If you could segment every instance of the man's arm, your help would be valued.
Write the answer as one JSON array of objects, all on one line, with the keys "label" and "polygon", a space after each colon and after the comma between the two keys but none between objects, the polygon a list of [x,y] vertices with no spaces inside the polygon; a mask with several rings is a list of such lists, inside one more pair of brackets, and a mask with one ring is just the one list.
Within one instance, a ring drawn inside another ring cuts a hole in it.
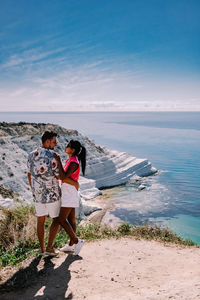
[{"label": "man's arm", "polygon": [[29,184],[32,190],[32,183],[31,178],[31,174],[32,173],[28,172],[27,175],[29,183]]}]

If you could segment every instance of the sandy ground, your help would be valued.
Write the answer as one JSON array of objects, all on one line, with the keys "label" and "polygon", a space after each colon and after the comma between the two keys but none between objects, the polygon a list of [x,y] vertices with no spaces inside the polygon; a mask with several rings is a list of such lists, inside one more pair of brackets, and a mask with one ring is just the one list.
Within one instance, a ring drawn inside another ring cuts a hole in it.
[{"label": "sandy ground", "polygon": [[192,247],[186,247],[171,245],[165,245],[156,241],[135,240],[131,238],[103,240],[85,243],[81,251],[80,256],[76,256],[60,253],[59,258],[36,258],[23,269],[18,272],[9,280],[17,284],[17,280],[24,280],[25,287],[8,293],[0,293],[0,300],[37,299],[53,300],[70,299],[81,300],[85,299],[92,300],[105,300],[109,299],[116,300],[129,299],[133,300],[156,299],[178,299],[185,300],[200,299],[200,270],[199,266],[200,254],[200,248]]}]

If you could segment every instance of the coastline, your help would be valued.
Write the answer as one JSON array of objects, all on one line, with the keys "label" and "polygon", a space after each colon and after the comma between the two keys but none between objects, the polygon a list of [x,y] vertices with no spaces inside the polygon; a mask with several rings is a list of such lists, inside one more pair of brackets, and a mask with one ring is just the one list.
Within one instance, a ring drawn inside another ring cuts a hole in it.
[{"label": "coastline", "polygon": [[[14,207],[17,203],[21,203],[30,204],[32,196],[28,182],[26,173],[28,153],[39,146],[41,143],[41,134],[46,130],[53,130],[57,132],[59,136],[59,144],[56,150],[61,157],[63,161],[66,160],[64,149],[68,140],[73,139],[79,140],[87,149],[87,165],[85,177],[80,176],[80,186],[81,206],[80,216],[88,215],[99,208],[93,205],[89,206],[87,201],[101,194],[100,189],[119,185],[127,183],[133,176],[147,176],[153,174],[157,171],[147,159],[142,159],[134,157],[125,152],[108,149],[97,145],[87,137],[74,130],[70,130],[54,124],[18,122],[20,123],[10,123],[2,122],[0,125],[0,143],[2,146],[0,150],[0,156],[2,159],[2,163],[0,166],[1,177],[0,178],[0,205],[4,207],[10,208]],[[12,194],[12,198],[8,196]],[[13,151],[15,154],[13,157]]]},{"label": "coastline", "polygon": [[[195,113],[179,112],[175,113],[167,112],[162,113],[158,112],[142,113],[144,112],[110,113],[71,113],[63,112],[58,114],[53,112],[47,113],[9,113],[1,115],[1,121],[19,122],[19,121],[40,123],[41,122],[49,123],[53,122],[65,128],[72,128],[87,136],[99,145],[104,145],[110,149],[115,149],[121,151],[125,151],[133,156],[140,157],[147,157],[161,172],[160,176],[156,176],[150,189],[147,182],[147,189],[133,196],[129,188],[122,189],[127,191],[124,198],[124,202],[129,204],[132,200],[136,203],[138,211],[142,207],[149,207],[149,212],[146,208],[146,217],[142,211],[138,214],[134,214],[133,222],[140,224],[140,219],[144,220],[150,218],[153,210],[155,217],[149,221],[169,227],[185,238],[192,238],[194,242],[200,244],[200,238],[198,229],[200,220],[198,212],[199,198],[199,158],[198,154],[199,148],[199,113]],[[127,220],[125,215],[128,215],[128,222],[132,223],[132,218],[128,211],[124,211],[123,220]],[[188,159],[189,152],[193,154],[191,158]],[[147,180],[151,185],[151,176]],[[79,119],[79,124],[75,121]],[[129,125],[124,124],[128,121]],[[129,201],[129,194],[131,201]]]}]

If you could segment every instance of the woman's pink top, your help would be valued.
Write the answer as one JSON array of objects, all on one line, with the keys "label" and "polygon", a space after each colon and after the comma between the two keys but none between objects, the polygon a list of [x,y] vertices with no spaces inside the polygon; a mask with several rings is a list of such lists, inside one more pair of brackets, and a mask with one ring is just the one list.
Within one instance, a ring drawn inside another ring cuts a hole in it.
[{"label": "woman's pink top", "polygon": [[78,164],[78,169],[70,175],[70,178],[74,180],[74,181],[78,181],[80,172],[80,164],[78,160],[77,156],[73,156],[71,157],[67,160],[66,160],[64,168],[65,173],[66,172],[71,162],[74,162]]}]

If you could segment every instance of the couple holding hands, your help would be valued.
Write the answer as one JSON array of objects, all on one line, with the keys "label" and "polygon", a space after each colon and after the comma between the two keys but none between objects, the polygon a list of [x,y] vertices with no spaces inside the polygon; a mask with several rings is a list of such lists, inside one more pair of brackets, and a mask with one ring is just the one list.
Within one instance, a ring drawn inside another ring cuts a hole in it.
[{"label": "couple holding hands", "polygon": [[[78,140],[70,140],[70,141],[65,148],[65,153],[69,156],[63,168],[63,166],[59,155],[52,151],[57,144],[57,133],[52,131],[45,131],[42,137],[42,146],[31,152],[28,157],[27,168],[28,166],[28,180],[32,191],[35,208],[37,219],[37,233],[41,250],[41,255],[57,256],[57,253],[53,247],[53,243],[60,224],[69,235],[70,239],[69,243],[59,250],[66,252],[73,252],[75,256],[79,254],[84,242],[76,236],[76,221],[75,208],[79,206],[79,197],[78,193],[79,185],[78,181],[80,172],[80,162],[83,175],[85,174],[86,160],[86,149]],[[46,216],[50,216],[53,220],[50,227],[47,247],[45,249],[44,236],[44,226]],[[60,190],[59,180],[61,180],[61,188]]]}]

